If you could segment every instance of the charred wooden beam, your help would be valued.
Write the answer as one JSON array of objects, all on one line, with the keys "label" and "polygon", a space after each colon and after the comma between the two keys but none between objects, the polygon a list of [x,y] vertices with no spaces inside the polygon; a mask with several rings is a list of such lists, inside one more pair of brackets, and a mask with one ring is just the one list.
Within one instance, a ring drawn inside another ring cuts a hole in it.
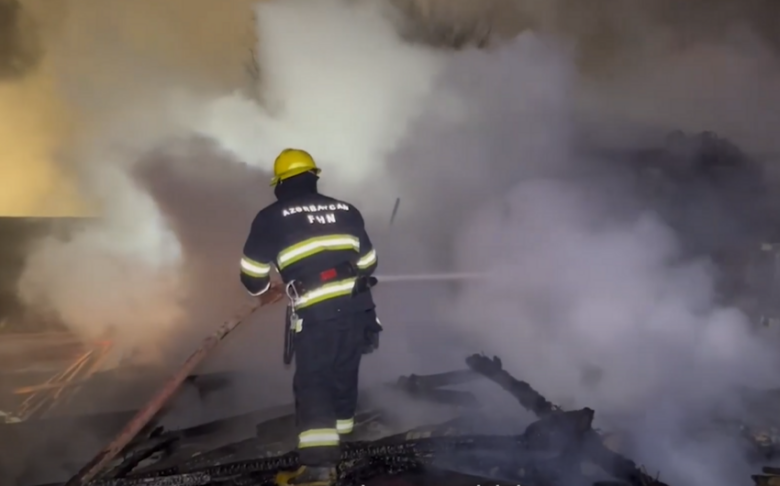
[{"label": "charred wooden beam", "polygon": [[543,396],[535,390],[526,382],[517,379],[503,369],[501,360],[497,357],[489,358],[483,355],[475,354],[466,358],[466,363],[471,370],[489,379],[497,384],[516,398],[522,407],[541,418],[549,415],[553,413],[561,411],[559,407],[550,402]]},{"label": "charred wooden beam", "polygon": [[167,435],[154,438],[146,442],[139,447],[126,454],[116,466],[100,476],[105,479],[111,479],[122,478],[128,475],[142,462],[159,452],[170,450],[181,437],[174,435]]},{"label": "charred wooden beam", "polygon": [[[470,436],[432,437],[407,440],[408,434],[401,434],[378,441],[346,443],[343,448],[342,459],[338,469],[340,485],[364,484],[379,475],[395,475],[412,472],[422,472],[434,467],[444,468],[471,474],[494,483],[505,481],[544,485],[562,485],[574,480],[582,479],[579,464],[585,458],[582,454],[593,432],[592,427],[593,412],[590,408],[550,415],[530,425],[523,434],[516,436]],[[120,479],[94,482],[93,486],[113,486],[214,485],[237,484],[272,485],[275,473],[284,470],[294,470],[299,466],[297,454],[293,452],[277,456],[222,463],[223,458],[206,453],[214,461],[194,470],[182,465]],[[629,484],[662,484],[653,482],[642,483],[630,482]],[[625,480],[630,476],[624,474],[616,479]]]},{"label": "charred wooden beam", "polygon": [[469,383],[479,378],[479,375],[469,369],[428,375],[419,375],[413,374],[406,376],[401,376],[395,384],[399,388],[408,391],[414,391],[422,389],[434,389],[449,386],[454,386]]},{"label": "charred wooden beam", "polygon": [[[527,383],[517,379],[503,369],[502,361],[497,357],[489,358],[483,355],[475,354],[465,359],[469,368],[493,381],[514,396],[523,407],[537,415],[542,420],[528,427],[531,429],[546,421],[554,421],[573,412],[565,412],[550,402]],[[633,486],[667,486],[662,482],[647,474],[642,470],[631,460],[611,450],[604,445],[603,439],[597,431],[590,429],[578,437],[578,444],[584,457],[612,476]],[[583,424],[588,413],[593,418],[593,411],[587,408],[575,412]]]}]

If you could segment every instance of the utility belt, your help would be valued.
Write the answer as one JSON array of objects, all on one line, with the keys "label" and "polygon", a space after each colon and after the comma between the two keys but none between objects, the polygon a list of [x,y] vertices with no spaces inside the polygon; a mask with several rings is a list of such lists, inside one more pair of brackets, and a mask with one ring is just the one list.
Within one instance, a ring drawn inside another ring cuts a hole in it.
[{"label": "utility belt", "polygon": [[294,356],[294,335],[301,330],[302,322],[296,311],[329,299],[342,296],[354,296],[369,290],[377,283],[377,278],[360,276],[356,264],[348,261],[328,269],[292,280],[286,286],[286,293],[290,302],[287,309],[285,324],[285,330],[283,364],[290,364]]},{"label": "utility belt", "polygon": [[288,290],[288,296],[300,298],[329,284],[352,278],[358,275],[356,266],[351,262],[345,262],[334,267],[295,279],[287,284]]}]

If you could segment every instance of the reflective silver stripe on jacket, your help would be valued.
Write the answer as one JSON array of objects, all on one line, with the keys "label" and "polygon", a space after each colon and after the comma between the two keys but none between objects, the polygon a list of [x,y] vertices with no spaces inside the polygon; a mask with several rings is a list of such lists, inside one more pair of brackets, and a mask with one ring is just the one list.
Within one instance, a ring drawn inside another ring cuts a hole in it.
[{"label": "reflective silver stripe on jacket", "polygon": [[324,251],[343,250],[351,250],[357,252],[360,250],[360,243],[358,238],[354,236],[345,234],[333,235],[316,237],[308,239],[290,246],[284,249],[279,253],[277,259],[279,270],[308,257]]},{"label": "reflective silver stripe on jacket", "polygon": [[296,310],[305,308],[318,303],[334,298],[344,296],[351,295],[355,286],[356,278],[351,277],[349,278],[340,280],[326,284],[318,288],[305,293],[293,299],[293,305]]},{"label": "reflective silver stripe on jacket", "polygon": [[358,268],[363,269],[367,268],[376,263],[377,259],[377,255],[375,249],[373,249],[358,260],[357,265]]},{"label": "reflective silver stripe on jacket", "polygon": [[270,274],[271,270],[271,264],[264,264],[260,262],[256,261],[245,256],[240,260],[241,271],[246,274],[253,277],[264,277]]}]

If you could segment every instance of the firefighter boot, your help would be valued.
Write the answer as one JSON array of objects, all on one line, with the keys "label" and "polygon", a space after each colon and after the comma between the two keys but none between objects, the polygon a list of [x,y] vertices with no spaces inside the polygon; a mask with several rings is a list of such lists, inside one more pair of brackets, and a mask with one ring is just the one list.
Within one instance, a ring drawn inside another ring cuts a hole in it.
[{"label": "firefighter boot", "polygon": [[332,466],[322,466],[318,467],[308,466],[302,466],[296,471],[288,472],[281,472],[277,474],[275,483],[279,486],[331,486],[335,484],[336,472],[336,468]]}]

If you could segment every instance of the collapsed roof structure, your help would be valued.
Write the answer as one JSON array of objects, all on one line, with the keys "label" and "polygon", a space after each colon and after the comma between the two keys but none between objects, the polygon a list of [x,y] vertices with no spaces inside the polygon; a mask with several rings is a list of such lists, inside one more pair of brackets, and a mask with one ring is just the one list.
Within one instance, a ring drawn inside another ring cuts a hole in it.
[{"label": "collapsed roof structure", "polygon": [[[405,376],[379,390],[368,390],[359,412],[353,439],[345,445],[339,471],[339,484],[500,484],[560,485],[581,484],[649,486],[664,486],[663,478],[649,473],[619,452],[619,434],[602,433],[593,428],[594,411],[589,408],[565,411],[549,401],[526,382],[517,379],[504,369],[500,359],[477,354],[466,358],[466,369],[426,376]],[[154,424],[146,428],[90,485],[99,486],[149,486],[272,485],[277,472],[296,468],[295,437],[294,415],[291,406],[238,416],[194,427],[167,431]],[[494,410],[471,393],[449,388],[470,383],[484,377],[513,396],[521,407],[537,418],[520,433],[513,435],[504,420],[495,419]],[[421,402],[432,403],[448,411],[446,420],[398,432],[399,416],[378,406],[372,397],[389,391],[404,394]],[[736,420],[713,423],[714,427],[742,438],[746,447],[759,462],[769,460],[780,452],[778,423],[767,416],[761,428]],[[221,433],[230,425],[248,427],[256,420],[255,437],[217,446]],[[777,468],[765,467],[762,474],[752,476],[756,485],[774,484]],[[777,393],[761,395],[761,403],[773,402],[778,406]]]},{"label": "collapsed roof structure", "polygon": [[[359,413],[355,439],[345,446],[339,472],[340,484],[379,484],[377,480],[394,476],[412,478],[424,474],[426,484],[472,484],[474,480],[502,484],[585,484],[607,480],[636,486],[665,485],[660,480],[647,474],[632,461],[609,449],[601,435],[592,428],[594,411],[588,408],[566,412],[548,401],[528,384],[513,377],[504,370],[500,359],[474,355],[465,360],[469,369],[435,375],[403,377],[388,387],[425,401],[430,401],[458,410],[457,416],[446,421],[386,435],[392,427],[393,417],[380,409],[366,407]],[[297,467],[297,454],[293,452],[295,436],[292,414],[258,423],[255,438],[207,450],[194,448],[219,429],[218,423],[183,430],[163,431],[152,426],[139,438],[91,484],[108,486],[153,485],[252,485],[274,484],[275,473]],[[491,415],[471,393],[444,388],[472,381],[482,375],[512,394],[521,406],[539,418],[518,435],[485,434],[486,430],[500,426],[490,419]]]}]

